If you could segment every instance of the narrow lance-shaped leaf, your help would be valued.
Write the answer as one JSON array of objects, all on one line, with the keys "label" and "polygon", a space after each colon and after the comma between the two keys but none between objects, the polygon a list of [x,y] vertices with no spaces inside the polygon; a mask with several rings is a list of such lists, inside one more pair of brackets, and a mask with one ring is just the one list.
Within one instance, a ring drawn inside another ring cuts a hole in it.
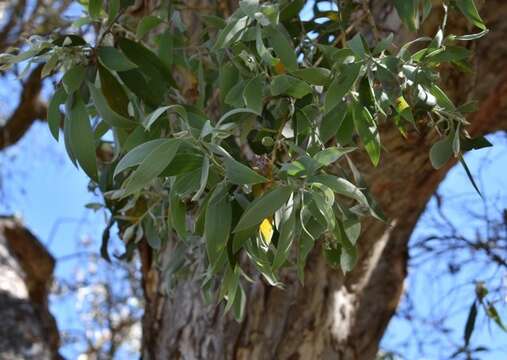
[{"label": "narrow lance-shaped leaf", "polygon": [[342,102],[342,98],[347,94],[352,87],[354,83],[358,78],[361,67],[361,63],[353,63],[351,64],[343,65],[339,74],[335,78],[330,85],[325,97],[325,105],[324,103],[325,113],[327,113],[330,111],[336,106]]},{"label": "narrow lance-shaped leaf", "polygon": [[232,210],[227,187],[224,183],[220,183],[215,189],[206,209],[205,228],[204,233],[209,261],[212,266],[218,262],[220,257],[220,254],[225,251],[227,242],[230,235],[232,219]]},{"label": "narrow lance-shaped leaf", "polygon": [[167,139],[152,151],[142,162],[136,170],[125,182],[125,191],[124,196],[129,195],[141,189],[160,174],[171,162],[176,154],[176,153],[180,144],[180,139]]},{"label": "narrow lance-shaped leaf", "polygon": [[279,186],[258,198],[246,209],[235,228],[233,232],[236,232],[250,228],[259,224],[266,218],[273,215],[273,213],[285,204],[293,192],[292,188],[288,186]]},{"label": "narrow lance-shaped leaf", "polygon": [[50,131],[54,138],[58,141],[59,135],[60,124],[62,119],[60,111],[60,105],[64,104],[67,98],[67,95],[63,87],[59,87],[55,92],[48,106],[48,111],[47,118],[48,124]]},{"label": "narrow lance-shaped leaf", "polygon": [[229,182],[233,184],[244,185],[252,185],[267,182],[268,179],[260,175],[251,169],[247,166],[237,161],[232,158],[225,158],[224,161],[226,176]]},{"label": "narrow lance-shaped leaf", "polygon": [[87,111],[83,100],[77,95],[70,110],[68,120],[70,124],[69,138],[73,153],[81,167],[90,178],[97,181],[97,170],[95,148],[95,140]]}]

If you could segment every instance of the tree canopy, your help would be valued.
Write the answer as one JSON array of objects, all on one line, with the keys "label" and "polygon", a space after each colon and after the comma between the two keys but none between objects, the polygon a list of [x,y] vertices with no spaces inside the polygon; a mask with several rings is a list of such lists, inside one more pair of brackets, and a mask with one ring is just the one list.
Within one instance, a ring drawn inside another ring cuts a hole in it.
[{"label": "tree canopy", "polygon": [[[466,115],[475,110],[474,103],[455,104],[440,85],[440,69],[450,65],[469,73],[471,52],[464,44],[488,34],[473,0],[442,1],[439,26],[433,37],[416,37],[432,9],[431,0],[391,1],[410,34],[405,38],[377,26],[366,2],[341,1],[324,11],[315,4],[310,21],[298,18],[305,1],[240,1],[237,10],[225,18],[209,15],[201,16],[206,31],[195,32],[184,24],[177,4],[164,3],[153,10],[137,11],[132,1],[113,0],[106,2],[94,0],[81,2],[89,12],[73,23],[73,32],[33,35],[18,47],[8,49],[0,58],[3,70],[20,63],[28,70],[35,64],[42,64],[41,77],[59,77],[48,107],[48,126],[57,141],[62,131],[69,159],[89,175],[92,186],[104,194],[105,205],[111,212],[110,224],[118,223],[126,249],[123,258],[130,259],[138,243],[146,241],[156,254],[175,232],[178,237],[169,267],[170,278],[175,280],[192,274],[202,280],[202,290],[208,299],[223,299],[238,320],[243,318],[246,297],[242,283],[249,280],[247,267],[254,267],[270,285],[284,287],[279,275],[281,268],[295,266],[302,283],[307,256],[319,241],[330,266],[351,272],[356,262],[362,217],[369,216],[387,222],[356,165],[356,159],[366,155],[375,167],[382,159],[382,127],[389,123],[398,128],[400,138],[429,132],[434,139],[428,159],[436,170],[455,158],[466,167],[462,153],[491,145],[484,137],[472,138],[467,133]],[[456,35],[447,29],[447,17],[456,11],[474,26],[476,32]],[[109,260],[107,239],[110,225],[105,231],[101,255]],[[478,188],[468,170],[473,187]]]}]

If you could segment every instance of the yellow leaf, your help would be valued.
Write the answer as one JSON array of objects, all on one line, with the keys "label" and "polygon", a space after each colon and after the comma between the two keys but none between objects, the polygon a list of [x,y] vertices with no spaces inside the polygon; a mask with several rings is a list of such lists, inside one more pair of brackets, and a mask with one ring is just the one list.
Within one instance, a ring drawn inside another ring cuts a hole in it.
[{"label": "yellow leaf", "polygon": [[263,239],[265,243],[269,245],[271,241],[274,232],[273,227],[271,223],[271,219],[265,218],[262,222],[259,227],[259,230]]},{"label": "yellow leaf", "polygon": [[398,112],[401,112],[407,108],[411,107],[410,106],[407,102],[403,96],[400,96],[400,97],[396,99],[396,110],[397,108]]}]

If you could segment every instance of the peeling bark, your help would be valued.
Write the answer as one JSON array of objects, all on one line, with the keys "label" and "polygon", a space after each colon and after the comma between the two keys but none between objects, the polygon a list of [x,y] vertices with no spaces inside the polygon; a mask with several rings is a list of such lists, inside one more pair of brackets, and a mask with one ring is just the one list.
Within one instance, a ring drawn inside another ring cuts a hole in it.
[{"label": "peeling bark", "polygon": [[[368,165],[366,159],[356,158],[374,195],[390,220],[388,225],[372,220],[363,222],[364,230],[359,243],[360,259],[354,271],[346,276],[328,266],[318,248],[311,255],[307,265],[304,287],[297,280],[294,272],[287,272],[282,280],[288,287],[283,290],[271,287],[258,278],[247,290],[248,303],[246,318],[240,325],[223,312],[222,306],[203,304],[198,282],[179,284],[170,298],[162,291],[164,283],[162,273],[155,268],[145,267],[145,279],[158,279],[147,295],[147,306],[144,321],[143,359],[315,359],[366,360],[375,358],[381,338],[399,303],[407,271],[408,241],[418,219],[429,199],[453,163],[438,171],[432,169],[428,157],[429,148],[436,135],[430,132],[412,133],[404,140],[393,126],[385,125],[381,132],[385,149],[380,166],[376,169]],[[459,103],[471,97],[480,101],[480,110],[470,118],[470,132],[474,135],[507,129],[507,75],[505,71],[507,48],[503,40],[507,35],[507,4],[501,0],[489,0],[482,12],[493,32],[476,46],[476,76],[463,75],[450,70],[445,72],[444,85]],[[374,13],[391,27],[397,22],[390,7],[379,1]],[[452,19],[449,26],[458,31],[468,25],[464,21]],[[160,254],[164,263],[170,255],[172,249],[168,248]],[[430,34],[436,25],[429,21],[427,30]]]},{"label": "peeling bark", "polygon": [[0,317],[2,321],[0,328],[0,358],[7,360],[24,360],[28,359],[41,360],[57,360],[62,358],[58,355],[59,336],[55,320],[48,309],[48,298],[49,288],[51,284],[55,261],[40,242],[19,222],[13,218],[0,217]]}]

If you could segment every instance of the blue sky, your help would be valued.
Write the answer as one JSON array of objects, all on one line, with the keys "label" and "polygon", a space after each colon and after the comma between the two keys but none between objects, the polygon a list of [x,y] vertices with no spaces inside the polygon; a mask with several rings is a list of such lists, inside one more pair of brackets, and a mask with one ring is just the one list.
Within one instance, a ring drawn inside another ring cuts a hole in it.
[{"label": "blue sky", "polygon": [[[86,209],[85,204],[98,201],[97,197],[87,191],[87,178],[81,171],[73,167],[66,155],[63,144],[55,142],[50,136],[46,124],[37,122],[18,144],[0,154],[0,214],[18,214],[57,259],[82,251],[81,239],[90,239],[93,243],[91,250],[98,253],[101,232],[105,225],[104,214]],[[445,276],[445,264],[448,258],[430,260],[417,269],[417,273],[411,272],[406,284],[413,298],[417,300],[417,312],[428,317],[443,313],[451,314],[449,325],[453,330],[448,344],[459,342],[473,291],[473,285],[458,286],[458,290],[449,291],[472,276],[479,279],[490,274],[483,267],[471,268],[455,277]],[[507,207],[507,178],[504,173],[507,166],[507,141],[501,135],[491,138],[496,146],[492,149],[470,153],[467,157],[472,172],[480,177],[484,193],[500,207]],[[463,216],[463,198],[468,205],[480,208],[481,203],[465,176],[461,167],[455,167],[438,190],[449,199],[444,209],[463,232],[468,234],[480,225]],[[480,359],[493,360],[507,358],[507,336],[486,322],[482,315],[472,341],[477,345],[492,345],[499,350],[486,355],[482,355]],[[51,306],[61,329],[82,328],[82,324],[76,316],[75,303],[71,297],[63,300],[53,299]],[[383,343],[387,348],[396,349],[398,344],[411,337],[411,324],[396,317],[392,322]],[[5,115],[17,105],[12,100],[12,94],[18,90],[13,87],[13,78],[0,82],[0,107]],[[79,258],[57,262],[56,274],[57,278],[73,280],[76,268],[88,266]],[[435,209],[435,200],[428,205],[428,211],[422,218],[412,238],[416,239],[432,231],[430,218]],[[443,359],[449,355],[448,349],[435,347],[427,359]],[[79,351],[79,347],[65,347],[62,352],[69,358],[75,358]],[[408,359],[418,359],[416,345],[411,345],[406,355]],[[426,331],[421,331],[421,336],[433,336]],[[493,274],[495,279],[501,280],[502,274]],[[466,252],[458,255],[466,257]]]}]

